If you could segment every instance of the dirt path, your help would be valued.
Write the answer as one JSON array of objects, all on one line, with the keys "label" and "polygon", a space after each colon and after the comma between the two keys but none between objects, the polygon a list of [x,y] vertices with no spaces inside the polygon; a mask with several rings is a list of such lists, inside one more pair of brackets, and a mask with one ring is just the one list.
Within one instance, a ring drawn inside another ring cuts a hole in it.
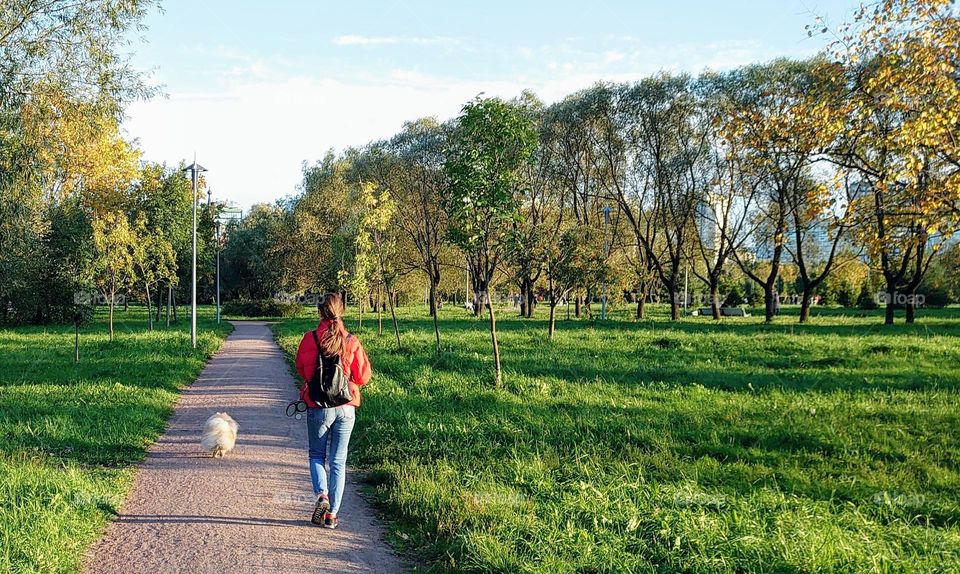
[{"label": "dirt path", "polygon": [[[382,531],[370,507],[357,495],[357,485],[349,475],[341,513],[341,529],[330,531],[309,523],[313,502],[306,456],[306,421],[285,417],[284,408],[296,395],[286,361],[266,324],[259,322],[237,322],[235,330],[193,385],[184,391],[164,435],[150,448],[116,521],[109,526],[104,536],[86,554],[85,571],[90,573],[245,572],[401,572],[401,563],[382,540]],[[198,442],[203,421],[216,411],[227,411],[241,425],[236,449],[221,460],[202,455]]]}]

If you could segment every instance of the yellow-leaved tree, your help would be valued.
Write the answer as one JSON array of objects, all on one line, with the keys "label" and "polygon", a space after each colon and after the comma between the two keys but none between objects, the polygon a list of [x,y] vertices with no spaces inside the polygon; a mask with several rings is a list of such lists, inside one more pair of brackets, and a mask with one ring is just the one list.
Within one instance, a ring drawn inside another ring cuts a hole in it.
[{"label": "yellow-leaved tree", "polygon": [[126,214],[121,211],[109,211],[92,218],[93,239],[95,248],[94,271],[94,279],[101,294],[106,301],[109,308],[109,339],[113,342],[114,332],[113,318],[115,305],[118,301],[118,293],[127,285],[131,284],[135,278],[134,253],[137,242],[135,230],[131,227]]},{"label": "yellow-leaved tree", "polygon": [[861,6],[851,23],[841,27],[828,52],[843,68],[847,92],[843,111],[846,117],[845,129],[830,151],[833,162],[852,173],[859,187],[858,210],[869,215],[860,231],[876,270],[883,276],[884,290],[877,296],[886,307],[885,323],[893,324],[895,307],[905,306],[907,323],[913,321],[916,307],[923,302],[916,293],[933,256],[957,227],[960,210],[960,20],[951,0],[883,0]]}]

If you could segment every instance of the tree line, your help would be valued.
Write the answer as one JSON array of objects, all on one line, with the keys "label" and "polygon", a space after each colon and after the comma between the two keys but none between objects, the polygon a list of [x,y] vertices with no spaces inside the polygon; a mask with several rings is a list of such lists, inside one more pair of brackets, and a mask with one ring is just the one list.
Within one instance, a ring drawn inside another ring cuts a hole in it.
[{"label": "tree line", "polygon": [[[804,323],[819,292],[845,268],[867,268],[892,324],[896,307],[905,307],[906,321],[913,322],[924,276],[958,225],[960,113],[958,20],[950,2],[935,0],[886,0],[862,7],[817,57],[804,61],[784,59],[696,76],[662,73],[631,83],[600,83],[547,106],[529,92],[511,100],[479,97],[467,103],[458,117],[442,123],[430,117],[407,123],[394,137],[343,151],[305,168],[300,194],[273,206],[259,206],[241,226],[245,233],[258,226],[273,229],[257,252],[265,281],[248,280],[246,296],[262,296],[279,287],[297,292],[339,289],[349,293],[360,308],[391,304],[406,286],[425,284],[432,316],[443,291],[459,290],[445,277],[467,275],[476,315],[487,311],[495,352],[497,345],[494,310],[488,303],[495,286],[520,293],[520,314],[530,316],[539,300],[549,305],[549,333],[553,335],[558,302],[571,299],[588,314],[607,286],[635,302],[637,318],[644,317],[649,300],[667,302],[673,320],[679,319],[690,277],[701,285],[715,320],[731,294],[730,275],[742,276],[757,294],[768,322],[777,314],[785,274],[795,283]],[[835,33],[816,22],[810,35]]]},{"label": "tree line", "polygon": [[[120,126],[126,104],[157,93],[130,64],[126,54],[130,36],[141,29],[144,16],[156,4],[146,0],[94,0],[83,2],[60,0],[9,0],[0,11],[0,264],[0,323],[84,322],[98,302],[110,305],[110,333],[113,337],[113,306],[134,299],[149,306],[150,327],[161,319],[160,306],[175,314],[178,289],[189,282],[192,221],[192,189],[180,166],[167,166],[143,162],[135,145],[123,136]],[[201,294],[211,293],[210,260],[215,249],[215,206],[203,205],[198,226]]]},{"label": "tree line", "polygon": [[[256,205],[242,221],[229,225],[223,247],[223,286],[228,299],[276,299],[278,294],[346,291],[359,309],[392,310],[399,301],[422,297],[429,306],[438,350],[441,337],[435,309],[446,299],[471,294],[474,314],[487,314],[493,347],[497,346],[494,298],[518,292],[520,313],[529,318],[538,304],[548,306],[551,337],[562,302],[589,317],[598,301],[629,301],[642,319],[650,302],[666,303],[674,320],[697,292],[709,314],[719,319],[722,307],[748,301],[763,306],[766,320],[773,321],[785,292],[795,292],[805,322],[816,300],[881,302],[889,324],[900,306],[910,323],[932,275],[943,285],[955,278],[956,248],[945,252],[958,223],[959,26],[953,4],[946,0],[881,0],[861,7],[850,23],[835,30],[818,21],[807,32],[826,38],[823,53],[807,61],[781,60],[696,75],[662,73],[629,83],[600,83],[548,105],[526,92],[511,100],[477,97],[449,122],[426,118],[409,122],[393,137],[336,153],[305,167],[300,192],[273,205]],[[126,36],[138,27],[151,2],[18,2],[0,14],[0,53],[4,81],[0,89],[0,291],[4,322],[72,321],[89,308],[75,296],[93,287],[111,305],[122,295],[149,305],[151,322],[160,319],[160,306],[175,312],[177,295],[187,282],[192,192],[179,167],[145,164],[118,128],[126,102],[153,94],[122,56]],[[200,299],[212,300],[212,258],[220,247],[215,227],[220,206],[205,202],[199,212]]]}]

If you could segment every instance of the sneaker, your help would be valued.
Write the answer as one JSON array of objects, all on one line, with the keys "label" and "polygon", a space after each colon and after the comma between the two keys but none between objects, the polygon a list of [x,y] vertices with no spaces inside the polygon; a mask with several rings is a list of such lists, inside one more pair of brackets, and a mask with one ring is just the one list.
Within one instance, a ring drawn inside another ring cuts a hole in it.
[{"label": "sneaker", "polygon": [[323,527],[329,529],[333,529],[337,528],[339,524],[339,520],[337,516],[327,512],[324,518]]},{"label": "sneaker", "polygon": [[311,522],[316,525],[323,525],[325,516],[326,516],[330,508],[329,497],[325,494],[319,495],[311,518]]}]

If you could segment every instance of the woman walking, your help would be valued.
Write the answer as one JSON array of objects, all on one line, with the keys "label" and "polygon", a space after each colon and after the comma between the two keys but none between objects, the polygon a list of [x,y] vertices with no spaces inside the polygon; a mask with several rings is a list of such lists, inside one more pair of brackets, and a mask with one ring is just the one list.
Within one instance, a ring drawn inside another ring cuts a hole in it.
[{"label": "woman walking", "polygon": [[[354,425],[356,408],[360,406],[360,387],[368,382],[371,376],[370,362],[358,339],[347,331],[343,323],[344,303],[339,293],[328,293],[322,297],[318,305],[320,322],[316,330],[305,333],[299,346],[296,358],[296,369],[304,381],[299,396],[308,406],[307,421],[309,440],[309,460],[312,483],[317,500],[312,519],[312,523],[332,529],[339,525],[338,515],[344,490],[346,461],[350,436]],[[344,382],[341,392],[337,393],[338,381]]]}]

